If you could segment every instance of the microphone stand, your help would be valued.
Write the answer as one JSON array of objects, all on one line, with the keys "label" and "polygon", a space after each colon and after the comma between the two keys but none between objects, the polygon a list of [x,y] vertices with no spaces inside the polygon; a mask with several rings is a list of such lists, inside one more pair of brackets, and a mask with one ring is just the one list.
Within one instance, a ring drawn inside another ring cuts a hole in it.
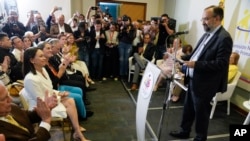
[{"label": "microphone stand", "polygon": [[[186,91],[187,91],[187,88],[182,84],[176,80],[175,75],[175,65],[176,61],[182,61],[177,59],[176,58],[177,50],[175,46],[174,49],[174,55],[170,54],[171,53],[165,52],[169,55],[167,56],[170,57],[173,59],[173,64],[172,69],[171,76],[166,78],[166,86],[165,97],[162,109],[162,111],[159,123],[158,130],[158,141],[160,141],[161,134],[163,122],[165,115],[166,110],[170,108],[169,107],[171,100],[170,102],[171,98],[171,95],[173,90],[174,84],[179,86]],[[176,46],[179,47],[179,41]],[[166,45],[167,47],[167,43],[166,41]],[[178,35],[174,35],[177,36],[178,38]],[[167,41],[168,37],[166,40]]]}]

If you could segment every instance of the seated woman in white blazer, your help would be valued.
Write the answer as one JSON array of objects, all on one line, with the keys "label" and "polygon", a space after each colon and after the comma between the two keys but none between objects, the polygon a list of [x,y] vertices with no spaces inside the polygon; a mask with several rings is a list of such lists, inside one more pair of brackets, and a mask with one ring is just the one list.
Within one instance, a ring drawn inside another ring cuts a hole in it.
[{"label": "seated woman in white blazer", "polygon": [[24,53],[23,72],[25,76],[24,81],[24,93],[28,98],[29,105],[29,109],[32,110],[36,105],[36,101],[37,97],[45,98],[44,97],[44,95],[45,91],[49,91],[50,94],[57,94],[58,97],[60,97],[60,101],[58,105],[64,106],[66,108],[66,112],[70,119],[74,129],[74,133],[73,137],[76,139],[80,139],[82,141],[87,141],[87,140],[81,132],[78,120],[78,116],[74,100],[71,98],[67,97],[68,93],[56,91],[57,90],[53,90],[52,82],[47,72],[44,67],[47,64],[46,59],[42,50],[36,47],[34,47],[26,50]]}]

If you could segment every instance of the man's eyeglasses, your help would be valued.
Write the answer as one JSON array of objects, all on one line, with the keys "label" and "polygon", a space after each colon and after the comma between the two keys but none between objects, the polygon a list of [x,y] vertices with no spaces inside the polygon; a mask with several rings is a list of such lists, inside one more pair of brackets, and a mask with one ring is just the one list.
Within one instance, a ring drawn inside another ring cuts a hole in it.
[{"label": "man's eyeglasses", "polygon": [[215,17],[213,16],[211,17],[205,17],[200,20],[202,21],[208,21],[213,18]]}]

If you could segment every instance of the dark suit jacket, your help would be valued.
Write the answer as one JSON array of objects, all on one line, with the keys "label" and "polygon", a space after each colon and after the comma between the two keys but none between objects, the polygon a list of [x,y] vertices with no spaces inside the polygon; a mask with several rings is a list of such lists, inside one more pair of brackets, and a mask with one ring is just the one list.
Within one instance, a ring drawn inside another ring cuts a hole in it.
[{"label": "dark suit jacket", "polygon": [[[217,92],[225,92],[227,89],[227,79],[228,75],[229,59],[230,56],[232,51],[233,42],[231,37],[229,33],[222,27],[220,27],[205,46],[195,64],[193,75],[193,85],[195,94],[199,94],[203,96],[206,96],[207,92],[209,94],[214,94]],[[191,55],[186,57],[185,60],[189,60],[192,55],[195,51],[201,42],[203,38],[201,38],[197,45],[197,46],[194,51]]]},{"label": "dark suit jacket", "polygon": [[4,61],[4,57],[6,56],[10,56],[9,57],[11,61],[10,62],[10,73],[8,74],[12,82],[15,82],[16,80],[20,80],[24,79],[22,72],[22,64],[23,64],[22,62],[18,62],[14,55],[10,52],[9,53],[9,49],[7,49],[0,47],[0,64]]},{"label": "dark suit jacket", "polygon": [[[155,52],[155,47],[153,43],[149,42],[148,45],[147,45],[143,55],[144,58],[150,61],[153,59],[153,56]],[[137,47],[139,47],[137,48],[143,47],[143,43],[138,43]]]},{"label": "dark suit jacket", "polygon": [[[91,30],[89,34],[90,36],[90,52],[94,50],[95,48],[95,46],[97,42],[96,38],[95,40],[96,35],[96,31],[95,30]],[[101,52],[104,53],[105,45],[107,38],[106,40],[106,36],[105,38],[101,38],[99,39],[100,49]],[[101,36],[103,34],[105,37],[105,31],[103,30],[101,30],[100,33]]]},{"label": "dark suit jacket", "polygon": [[12,109],[11,114],[16,121],[24,127],[28,129],[29,131],[29,133],[9,123],[0,120],[0,133],[4,134],[6,139],[6,141],[45,141],[49,140],[50,136],[50,134],[45,128],[41,127],[40,126],[35,134],[33,123],[38,123],[42,120],[41,119],[36,113],[37,112],[30,112],[21,110],[18,106],[14,105],[12,105]]}]

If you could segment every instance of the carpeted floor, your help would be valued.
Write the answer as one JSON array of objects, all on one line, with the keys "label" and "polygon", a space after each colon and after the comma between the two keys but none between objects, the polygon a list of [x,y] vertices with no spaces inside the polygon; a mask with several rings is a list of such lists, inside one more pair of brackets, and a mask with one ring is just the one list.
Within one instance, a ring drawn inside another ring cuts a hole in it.
[{"label": "carpeted floor", "polygon": [[[138,91],[129,91],[130,85],[128,82],[108,80],[103,82],[97,82],[92,86],[98,89],[95,91],[88,92],[87,97],[92,103],[87,108],[93,111],[94,115],[87,120],[80,123],[87,131],[83,133],[87,138],[93,141],[136,141],[137,139],[135,123],[135,116],[136,106],[134,102],[137,100],[137,95]],[[168,103],[170,107],[164,110],[165,115],[162,115],[162,108],[166,98],[165,90],[164,86],[157,91],[153,93],[150,103],[147,118],[148,124],[152,131],[147,130],[145,134],[146,140],[154,141],[152,139],[155,135],[159,140],[164,141],[177,140],[168,135],[169,131],[178,129],[179,127],[183,107],[182,107],[185,94],[182,95],[182,99],[177,103]],[[214,117],[210,122],[208,141],[229,141],[229,124],[240,124],[244,122],[245,117],[236,112],[232,107],[230,116],[226,116],[226,103],[222,102],[217,105]],[[52,131],[52,137],[51,141],[63,141],[62,133],[58,127]],[[68,141],[70,140],[70,134],[71,133],[67,132],[66,139]],[[161,117],[164,117],[162,125],[159,122]],[[160,124],[162,127],[161,132],[158,131]],[[190,137],[194,137],[194,132],[192,132]],[[192,138],[188,139],[192,141]]]}]

